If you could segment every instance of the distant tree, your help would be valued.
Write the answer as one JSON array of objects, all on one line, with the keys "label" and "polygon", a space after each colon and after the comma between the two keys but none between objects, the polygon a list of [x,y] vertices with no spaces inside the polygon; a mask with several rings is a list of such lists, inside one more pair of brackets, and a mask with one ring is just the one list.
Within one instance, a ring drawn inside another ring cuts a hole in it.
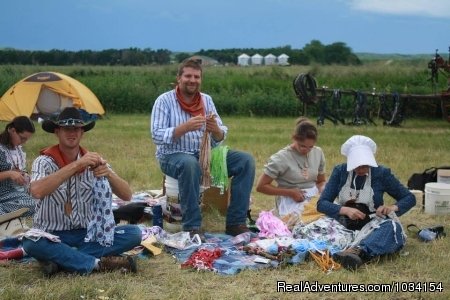
[{"label": "distant tree", "polygon": [[359,59],[352,54],[351,48],[347,47],[345,43],[339,42],[334,43],[324,47],[324,64],[339,64],[343,65],[356,64],[360,64]]},{"label": "distant tree", "polygon": [[175,58],[176,62],[180,63],[186,59],[192,56],[191,54],[184,52],[180,52],[175,55]]},{"label": "distant tree", "polygon": [[308,45],[307,43],[303,49],[304,54],[309,58],[311,62],[324,63],[325,63],[325,47],[320,41],[316,40],[312,40]]},{"label": "distant tree", "polygon": [[311,60],[310,59],[304,52],[303,50],[294,50],[287,52],[288,51],[284,52],[289,56],[289,60],[290,64],[307,65],[309,65]]},{"label": "distant tree", "polygon": [[169,50],[163,49],[158,49],[154,54],[154,62],[157,64],[169,64],[170,62],[170,57],[171,53]]}]

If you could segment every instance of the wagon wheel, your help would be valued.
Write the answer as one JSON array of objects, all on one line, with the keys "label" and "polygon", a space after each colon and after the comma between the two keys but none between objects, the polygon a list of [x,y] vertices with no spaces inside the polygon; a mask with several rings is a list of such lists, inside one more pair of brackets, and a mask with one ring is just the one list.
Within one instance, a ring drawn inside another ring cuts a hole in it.
[{"label": "wagon wheel", "polygon": [[293,83],[293,87],[296,94],[300,101],[304,102],[306,104],[316,104],[318,101],[317,92],[316,94],[317,83],[314,77],[308,73],[304,74],[300,73],[294,80]]}]

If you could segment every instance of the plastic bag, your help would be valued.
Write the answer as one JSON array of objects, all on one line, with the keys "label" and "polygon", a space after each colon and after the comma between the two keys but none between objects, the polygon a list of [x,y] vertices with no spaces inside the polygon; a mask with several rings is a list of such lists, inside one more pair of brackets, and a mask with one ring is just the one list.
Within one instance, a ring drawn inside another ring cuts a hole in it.
[{"label": "plastic bag", "polygon": [[200,235],[196,234],[191,238],[189,232],[186,232],[182,231],[184,232],[179,232],[172,234],[163,234],[158,237],[158,242],[159,242],[167,246],[181,250],[183,250],[188,249],[193,247],[197,247],[201,245],[201,240]]}]

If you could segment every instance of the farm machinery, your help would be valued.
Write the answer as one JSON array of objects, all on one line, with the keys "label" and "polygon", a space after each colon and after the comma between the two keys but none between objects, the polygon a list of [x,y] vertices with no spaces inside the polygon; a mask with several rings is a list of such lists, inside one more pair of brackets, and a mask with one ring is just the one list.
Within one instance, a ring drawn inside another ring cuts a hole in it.
[{"label": "farm machinery", "polygon": [[[409,94],[396,92],[392,93],[376,92],[375,88],[371,91],[332,89],[325,86],[318,87],[316,79],[309,73],[302,73],[297,75],[293,82],[293,87],[296,95],[303,105],[303,115],[306,115],[307,105],[313,105],[317,106],[319,115],[317,121],[317,125],[324,125],[326,118],[336,124],[360,125],[369,124],[376,125],[373,116],[376,115],[383,120],[383,125],[392,126],[400,126],[405,116],[406,107],[411,100],[430,103],[436,105],[437,110],[444,120],[450,121],[448,110],[450,102],[450,46],[449,48],[449,59],[445,60],[436,50],[434,57],[428,63],[428,69],[430,69],[431,75],[428,81],[431,81],[432,93],[423,95],[417,94]],[[344,109],[341,102],[343,96],[347,96],[353,97],[353,107],[351,113],[351,121],[345,120],[345,116],[350,114]],[[439,92],[437,90],[438,77],[440,74],[447,77],[447,90]],[[374,107],[377,107],[374,114]]]}]

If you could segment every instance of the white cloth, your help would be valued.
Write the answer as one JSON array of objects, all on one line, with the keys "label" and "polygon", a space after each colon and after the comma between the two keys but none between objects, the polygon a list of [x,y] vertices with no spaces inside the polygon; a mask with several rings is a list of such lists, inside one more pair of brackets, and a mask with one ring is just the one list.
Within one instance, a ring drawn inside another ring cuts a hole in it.
[{"label": "white cloth", "polygon": [[53,242],[60,243],[61,241],[59,237],[55,235],[49,233],[39,229],[33,228],[18,236],[21,237],[19,238],[25,237],[28,239],[29,239],[36,242],[38,240],[42,237],[46,238],[51,241]]},{"label": "white cloth", "polygon": [[304,205],[310,201],[312,197],[313,197],[319,194],[319,192],[317,186],[315,186],[311,188],[303,189],[305,193],[305,200],[301,202],[297,202],[292,199],[292,198],[284,196],[279,196],[277,199],[277,208],[279,216],[282,217],[289,214],[294,213],[298,214],[299,216],[303,213],[304,207]]}]

